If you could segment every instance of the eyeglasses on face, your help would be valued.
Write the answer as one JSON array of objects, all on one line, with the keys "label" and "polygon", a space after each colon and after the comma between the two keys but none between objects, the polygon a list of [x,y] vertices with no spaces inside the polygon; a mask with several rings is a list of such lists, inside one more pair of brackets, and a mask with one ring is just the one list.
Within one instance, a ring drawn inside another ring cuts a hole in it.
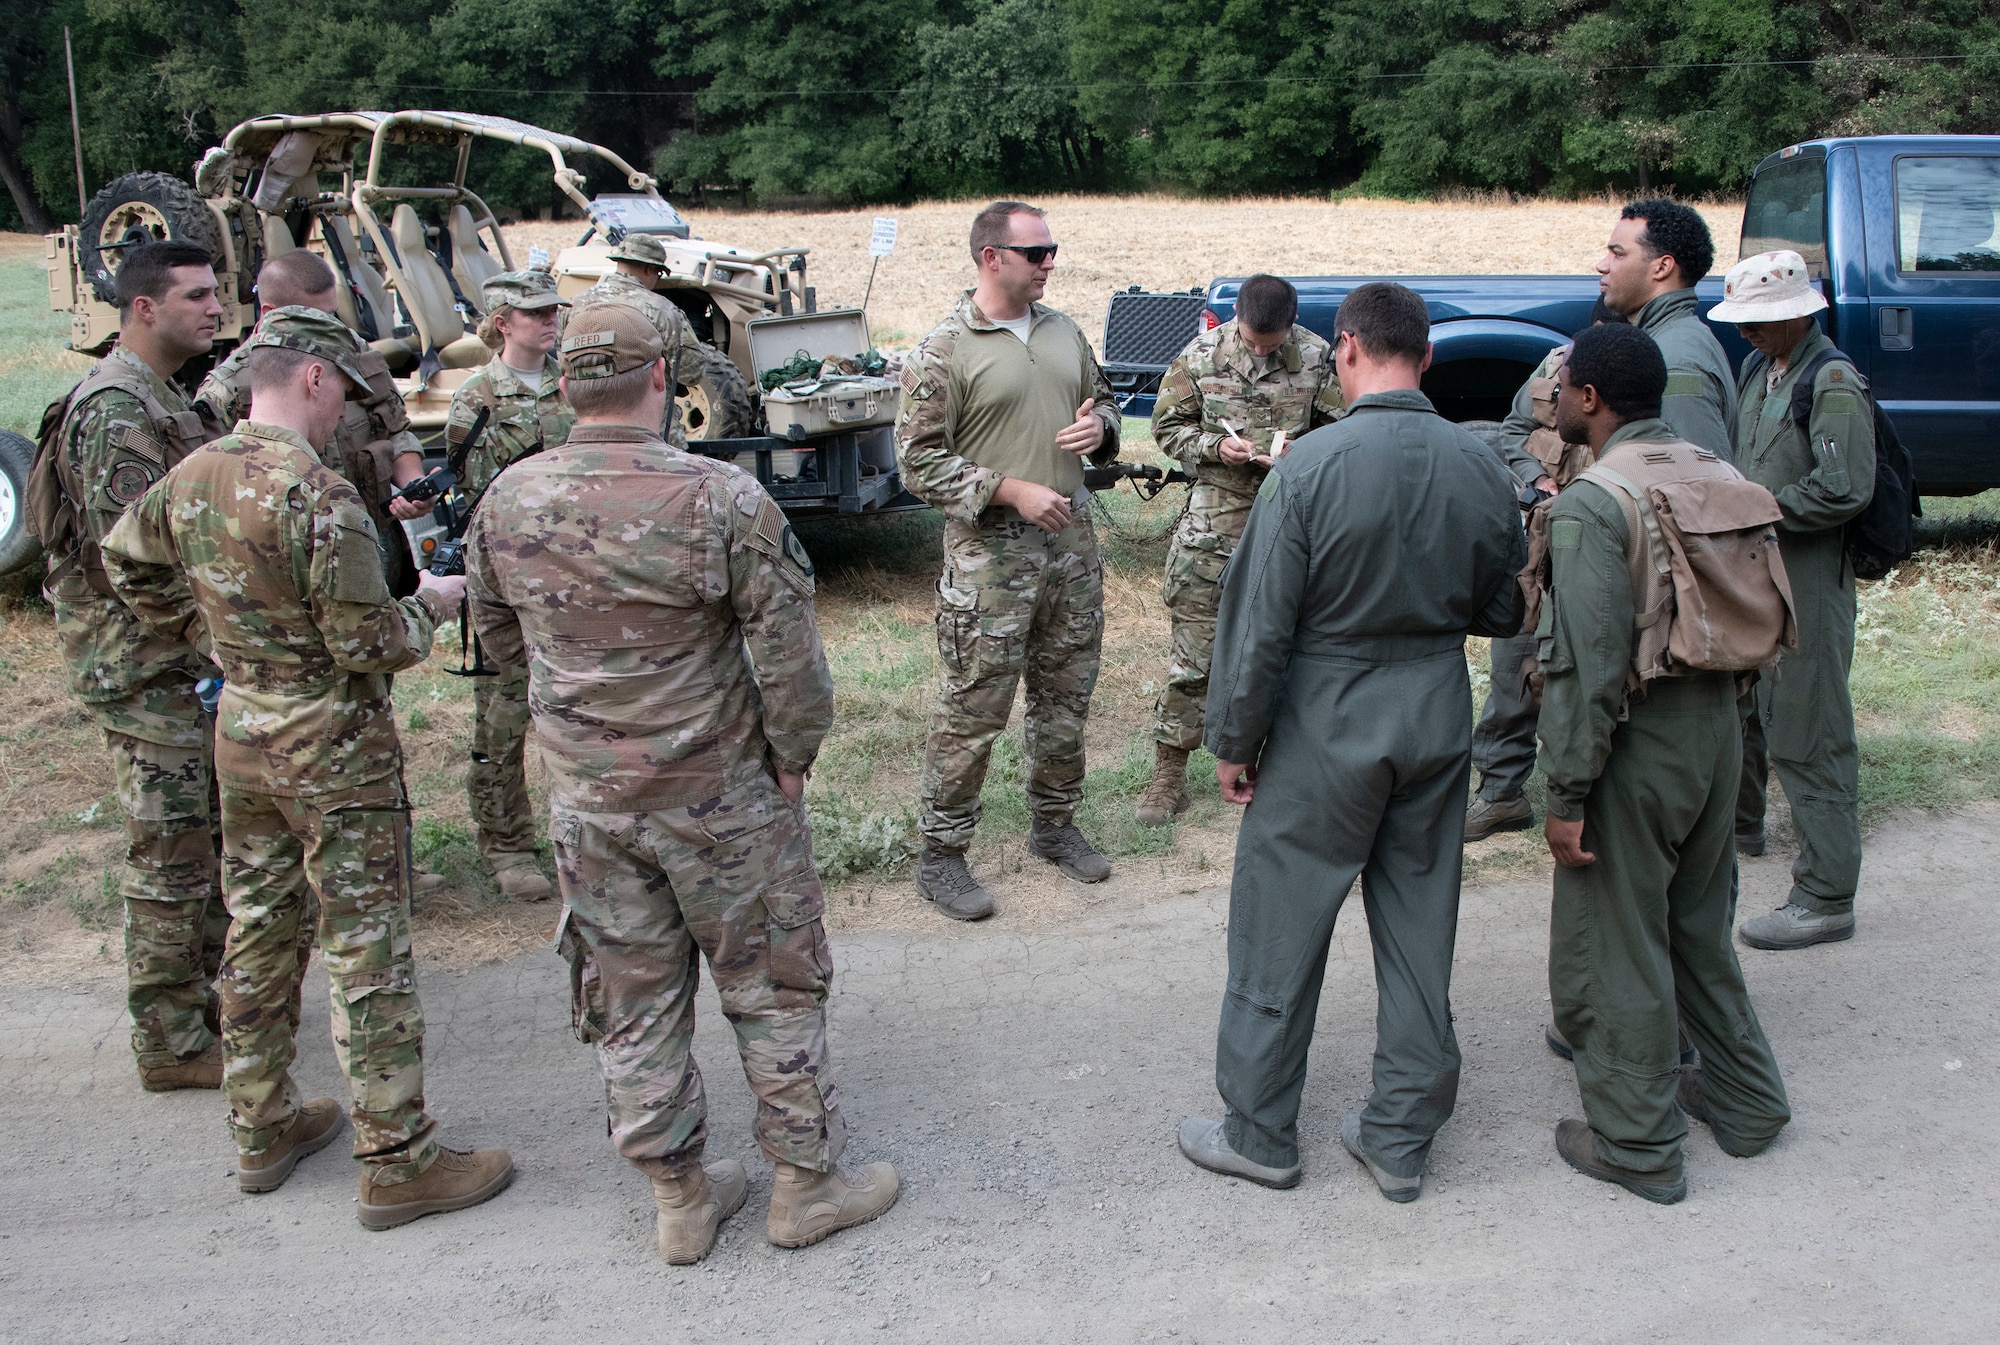
[{"label": "eyeglasses on face", "polygon": [[1017,245],[997,244],[990,246],[1018,253],[1032,265],[1041,265],[1047,260],[1052,260],[1057,256],[1058,245]]}]

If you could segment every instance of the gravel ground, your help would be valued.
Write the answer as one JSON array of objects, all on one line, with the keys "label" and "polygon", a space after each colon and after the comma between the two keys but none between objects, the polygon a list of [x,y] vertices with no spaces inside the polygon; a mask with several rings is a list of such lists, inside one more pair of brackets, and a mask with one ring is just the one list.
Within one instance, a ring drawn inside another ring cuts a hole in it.
[{"label": "gravel ground", "polygon": [[[1361,911],[1353,902],[1337,938],[1306,1094],[1303,1185],[1277,1193],[1193,1170],[1172,1147],[1181,1117],[1213,1109],[1211,1043],[1221,986],[1225,891],[1147,899],[1115,878],[1089,914],[1061,929],[985,926],[851,933],[840,940],[834,1047],[854,1134],[849,1160],[893,1159],[906,1179],[903,1201],[879,1221],[800,1252],[778,1252],[761,1237],[769,1176],[748,1135],[749,1100],[711,995],[703,991],[697,1052],[709,1069],[712,1153],[752,1164],[752,1197],[704,1266],[670,1269],[654,1258],[647,1191],[604,1140],[593,1058],[568,1035],[563,975],[548,952],[424,981],[433,1098],[448,1142],[511,1145],[521,1170],[513,1188],[481,1209],[368,1235],[351,1218],[356,1172],[337,1147],[305,1163],[280,1193],[238,1195],[219,1106],[212,1094],[142,1095],[132,1077],[115,981],[0,990],[0,1113],[15,1156],[0,1179],[0,1341],[224,1341],[250,1334],[294,1340],[542,1341],[586,1333],[624,1341],[1255,1340],[1991,1340],[2000,1328],[1993,1170],[1975,1162],[2000,1102],[1994,1037],[2000,917],[1991,898],[2000,812],[1986,808],[1947,818],[1901,818],[1871,840],[1859,938],[1801,954],[1744,954],[1760,1010],[1786,1072],[1797,1119],[1772,1152],[1753,1161],[1727,1159],[1699,1126],[1689,1142],[1690,1199],[1662,1209],[1568,1172],[1551,1149],[1554,1121],[1579,1112],[1571,1072],[1543,1048],[1546,887],[1519,883],[1467,892],[1455,999],[1467,1063],[1458,1113],[1442,1134],[1423,1198],[1408,1207],[1385,1203],[1337,1144],[1337,1121],[1365,1088],[1374,1002]],[[325,1033],[324,979],[313,973],[299,1078],[314,1093],[340,1085]],[[1783,897],[1785,856],[1745,868],[1746,909]]]}]

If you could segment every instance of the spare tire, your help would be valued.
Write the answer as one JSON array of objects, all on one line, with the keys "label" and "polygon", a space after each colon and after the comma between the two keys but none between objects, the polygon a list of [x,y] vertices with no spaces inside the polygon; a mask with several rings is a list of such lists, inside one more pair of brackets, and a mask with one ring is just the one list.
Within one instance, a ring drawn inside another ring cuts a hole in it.
[{"label": "spare tire", "polygon": [[747,385],[740,371],[727,355],[707,344],[698,344],[702,364],[700,376],[694,384],[676,383],[676,401],[691,450],[699,440],[747,438],[755,433],[755,411]]},{"label": "spare tire", "polygon": [[25,437],[12,431],[0,430],[0,577],[34,563],[41,554],[41,547],[30,526],[27,507],[27,486],[37,446]]},{"label": "spare tire", "polygon": [[226,256],[221,228],[213,211],[190,185],[166,173],[140,172],[117,177],[100,190],[85,207],[79,229],[79,262],[97,297],[105,303],[116,303],[115,276],[125,248],[146,242],[176,240],[205,247],[218,271],[223,268]]}]

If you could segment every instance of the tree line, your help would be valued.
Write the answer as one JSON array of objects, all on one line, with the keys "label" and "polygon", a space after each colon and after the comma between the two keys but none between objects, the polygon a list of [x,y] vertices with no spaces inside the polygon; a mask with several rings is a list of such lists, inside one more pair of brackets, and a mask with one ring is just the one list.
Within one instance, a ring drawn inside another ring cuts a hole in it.
[{"label": "tree line", "polygon": [[[71,29],[87,183],[144,168],[180,173],[235,122],[263,113],[434,107],[507,115],[595,140],[654,170],[677,198],[858,203],[1003,192],[1153,188],[1202,194],[1359,192],[1414,196],[1452,188],[1554,194],[1663,188],[1686,195],[1739,189],[1765,152],[1819,134],[2000,131],[2000,10],[1987,0],[1136,0],[179,0],[12,0],[0,46],[0,228],[41,229],[77,216],[62,30]],[[493,203],[531,211],[554,202],[545,173],[522,166],[481,184]]]}]

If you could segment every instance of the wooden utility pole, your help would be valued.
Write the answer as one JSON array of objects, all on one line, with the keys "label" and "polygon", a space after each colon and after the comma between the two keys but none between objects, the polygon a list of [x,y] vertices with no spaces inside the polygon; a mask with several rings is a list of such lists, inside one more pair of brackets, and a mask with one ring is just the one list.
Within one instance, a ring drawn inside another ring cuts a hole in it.
[{"label": "wooden utility pole", "polygon": [[65,50],[75,165],[75,171],[80,220],[87,206],[87,195],[85,185],[83,157],[80,134],[80,124],[70,29],[66,25],[64,29]]}]

